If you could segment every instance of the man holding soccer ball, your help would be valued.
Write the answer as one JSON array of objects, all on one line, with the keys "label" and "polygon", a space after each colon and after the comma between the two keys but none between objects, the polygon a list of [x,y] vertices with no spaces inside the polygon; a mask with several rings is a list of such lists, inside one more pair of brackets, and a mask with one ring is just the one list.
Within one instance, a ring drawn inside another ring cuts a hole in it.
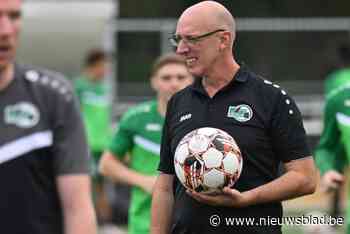
[{"label": "man holding soccer ball", "polygon": [[[281,225],[250,225],[246,223],[228,226],[223,222],[216,222],[228,218],[281,218],[283,213],[281,201],[313,193],[316,186],[316,170],[308,147],[300,113],[295,103],[287,93],[277,85],[258,76],[236,62],[232,52],[235,35],[235,22],[229,11],[219,3],[212,1],[203,1],[185,10],[179,19],[175,35],[169,40],[176,48],[176,52],[185,58],[189,70],[196,78],[195,83],[174,95],[169,102],[163,132],[159,169],[161,173],[157,180],[153,193],[152,212],[152,234],[180,233],[184,234],[235,233],[281,233]],[[213,196],[186,189],[175,175],[174,154],[178,144],[187,133],[203,127],[209,127],[223,130],[233,137],[241,151],[244,164],[240,177],[232,188],[225,187],[221,194]],[[278,168],[281,163],[285,166],[285,174],[279,177]],[[209,220],[214,216],[216,220]]]}]

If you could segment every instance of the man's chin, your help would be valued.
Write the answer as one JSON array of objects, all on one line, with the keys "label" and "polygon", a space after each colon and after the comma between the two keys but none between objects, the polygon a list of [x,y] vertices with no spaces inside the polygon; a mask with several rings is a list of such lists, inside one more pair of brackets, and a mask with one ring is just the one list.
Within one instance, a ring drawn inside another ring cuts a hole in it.
[{"label": "man's chin", "polygon": [[197,70],[194,66],[193,68],[188,68],[189,73],[193,76],[195,77],[202,76],[202,71],[201,70],[197,68]]},{"label": "man's chin", "polygon": [[[11,66],[11,64],[8,60],[4,61],[0,59],[0,72],[4,71],[6,69]],[[0,78],[1,80],[1,75]]]},{"label": "man's chin", "polygon": [[[9,65],[4,64],[0,62],[0,72],[4,71],[7,67]],[[1,80],[1,75],[0,78]]]}]

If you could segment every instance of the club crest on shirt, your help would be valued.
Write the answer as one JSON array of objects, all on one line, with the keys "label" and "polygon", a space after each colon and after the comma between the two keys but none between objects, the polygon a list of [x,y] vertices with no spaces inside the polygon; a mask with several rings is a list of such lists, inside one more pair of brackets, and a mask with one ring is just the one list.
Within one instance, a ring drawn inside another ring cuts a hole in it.
[{"label": "club crest on shirt", "polygon": [[227,117],[236,119],[237,121],[241,122],[245,122],[249,121],[252,117],[253,116],[253,112],[250,106],[245,104],[239,104],[241,105],[233,106],[229,106],[228,110]]},{"label": "club crest on shirt", "polygon": [[32,103],[24,102],[19,102],[19,103],[12,105],[6,106],[4,110],[4,120],[6,124],[12,124],[18,126],[16,127],[25,128],[29,128],[33,127],[39,122],[40,118],[40,114],[36,106],[35,107]]}]

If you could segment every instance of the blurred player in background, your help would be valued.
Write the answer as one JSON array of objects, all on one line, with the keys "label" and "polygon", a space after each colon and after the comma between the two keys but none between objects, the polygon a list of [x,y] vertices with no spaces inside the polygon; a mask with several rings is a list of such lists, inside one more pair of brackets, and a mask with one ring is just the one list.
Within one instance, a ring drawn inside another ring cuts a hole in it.
[{"label": "blurred player in background", "polygon": [[333,72],[332,72],[326,77],[325,86],[325,91],[326,95],[330,93],[332,91],[344,85],[345,84],[350,82],[350,43],[342,43],[337,49],[337,53],[340,60],[340,67]]},{"label": "blurred player in background", "polygon": [[[344,182],[345,179],[343,175],[344,168],[349,165],[350,155],[350,45],[341,45],[338,50],[340,56],[343,62],[344,67],[332,73],[327,79],[325,83],[325,99],[326,97],[323,117],[324,128],[317,148],[315,152],[315,159],[321,173],[321,188],[326,191],[338,190],[340,185]],[[347,233],[350,233],[349,223],[350,215],[350,208],[347,208]],[[338,202],[335,202],[335,207],[332,208],[337,210]],[[339,196],[335,198],[339,200]]]},{"label": "blurred player in background", "polygon": [[[186,9],[178,20],[175,34],[170,40],[176,48],[176,52],[186,59],[188,69],[196,78],[193,84],[174,95],[169,102],[163,131],[159,169],[160,173],[153,192],[152,213],[152,234],[190,234],[229,233],[246,234],[281,233],[281,225],[250,225],[246,223],[234,225],[225,225],[225,218],[231,217],[252,218],[273,217],[277,219],[283,216],[281,201],[313,193],[316,186],[316,170],[308,147],[300,113],[295,103],[289,95],[277,85],[256,75],[237,63],[232,52],[235,38],[235,22],[230,12],[222,5],[214,1],[203,1]],[[200,127],[213,127],[221,129],[233,136],[241,150],[243,157],[243,168],[242,173],[234,189],[226,187],[221,195],[211,196],[184,189],[175,175],[174,152],[180,140],[189,132]],[[278,166],[283,163],[286,173],[279,176]],[[189,116],[185,121],[182,116]],[[232,116],[229,110],[234,110]]]},{"label": "blurred player in background", "polygon": [[89,51],[85,58],[84,70],[80,76],[74,79],[75,90],[79,100],[87,134],[88,142],[92,156],[91,164],[93,180],[94,198],[98,220],[100,224],[104,224],[110,221],[112,212],[105,191],[103,177],[99,175],[97,168],[98,163],[104,150],[106,149],[111,136],[111,110],[112,106],[111,101],[111,94],[110,89],[105,80],[107,69],[108,58],[104,51],[101,49],[96,48]]},{"label": "blurred player in background", "polygon": [[0,232],[10,234],[28,233],[43,234],[96,234],[96,221],[91,196],[89,170],[88,152],[83,125],[79,112],[78,102],[75,100],[71,86],[60,74],[46,70],[18,64],[14,61],[21,25],[21,0],[0,0],[0,7],[0,149],[0,182],[1,186],[0,201]]},{"label": "blurred player in background", "polygon": [[[157,174],[157,168],[159,161],[159,155],[162,129],[168,101],[173,94],[192,83],[192,77],[187,70],[185,62],[182,58],[174,54],[168,54],[160,57],[154,64],[151,74],[151,86],[156,92],[158,99],[146,102],[131,108],[122,116],[119,126],[108,150],[104,154],[100,163],[100,172],[111,179],[116,182],[122,182],[132,186],[131,197],[131,205],[129,211],[129,225],[128,223],[129,234],[145,234],[149,233],[150,219],[151,195]],[[130,163],[129,168],[121,162],[128,152],[130,155]]]}]

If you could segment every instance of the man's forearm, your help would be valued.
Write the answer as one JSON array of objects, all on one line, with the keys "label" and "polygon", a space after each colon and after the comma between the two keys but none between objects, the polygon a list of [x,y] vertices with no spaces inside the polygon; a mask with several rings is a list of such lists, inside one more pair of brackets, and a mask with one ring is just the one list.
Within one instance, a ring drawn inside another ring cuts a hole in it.
[{"label": "man's forearm", "polygon": [[308,175],[303,174],[296,171],[289,171],[277,179],[276,179],[266,184],[245,192],[242,194],[247,197],[248,197],[251,202],[248,202],[249,206],[254,204],[273,202],[286,200],[313,193],[315,189],[316,185],[316,174],[312,173]]},{"label": "man's forearm", "polygon": [[173,208],[174,202],[173,194],[168,192],[168,191],[161,190],[157,188],[154,192],[153,194],[152,207],[152,212],[151,233],[154,234],[168,234],[170,228],[172,217]]},{"label": "man's forearm", "polygon": [[65,234],[97,234],[97,226],[95,214],[93,208],[92,204],[91,206],[85,208],[77,209],[78,210],[68,212],[64,214],[64,218]]},{"label": "man's forearm", "polygon": [[115,182],[119,182],[127,184],[133,186],[140,186],[140,184],[143,180],[144,175],[141,174],[135,171],[130,169],[121,162],[117,157],[112,155],[113,154],[109,152],[105,152],[100,161],[99,168],[100,173],[104,176],[105,176],[109,178]]},{"label": "man's forearm", "polygon": [[71,175],[62,175],[57,178],[58,191],[61,202],[62,212],[64,219],[64,228],[65,234],[97,234],[97,229],[96,218],[94,209],[91,197],[91,189],[90,178],[85,174],[73,174]]}]

